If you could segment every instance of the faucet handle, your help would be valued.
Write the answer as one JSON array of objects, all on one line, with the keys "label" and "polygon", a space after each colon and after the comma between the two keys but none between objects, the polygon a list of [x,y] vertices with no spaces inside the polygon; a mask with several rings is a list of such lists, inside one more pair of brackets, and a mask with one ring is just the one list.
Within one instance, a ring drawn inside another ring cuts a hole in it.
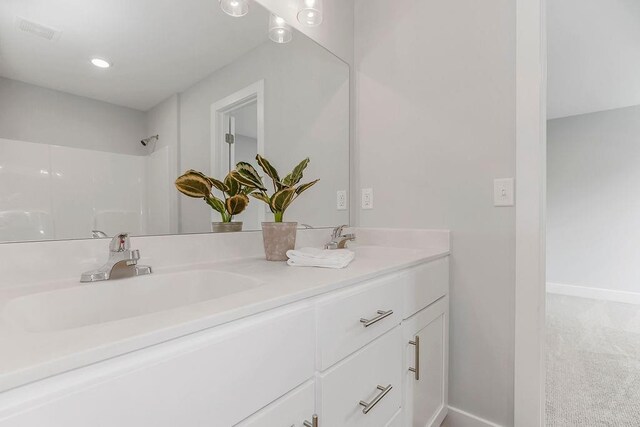
[{"label": "faucet handle", "polygon": [[130,249],[130,242],[129,233],[125,232],[117,234],[111,241],[109,247],[110,252],[122,252],[126,251]]},{"label": "faucet handle", "polygon": [[335,238],[333,239],[340,237],[344,228],[348,227],[348,225],[344,224],[346,225],[341,225],[337,227],[334,228],[332,234],[332,238]]}]

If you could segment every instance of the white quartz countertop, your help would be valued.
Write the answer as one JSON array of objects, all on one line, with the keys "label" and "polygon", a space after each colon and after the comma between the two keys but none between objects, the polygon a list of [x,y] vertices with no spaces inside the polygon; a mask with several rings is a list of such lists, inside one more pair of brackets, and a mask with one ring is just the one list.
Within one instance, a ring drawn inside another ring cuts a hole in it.
[{"label": "white quartz countertop", "polygon": [[[74,281],[63,281],[4,289],[0,289],[0,340],[2,347],[0,354],[0,392],[70,370],[235,320],[352,285],[365,280],[449,255],[448,234],[446,245],[426,245],[422,248],[407,248],[370,245],[355,247],[356,259],[346,268],[337,270],[305,267],[290,267],[282,262],[269,262],[259,257],[244,258],[220,262],[202,263],[162,268],[155,265],[154,275],[193,270],[211,270],[212,280],[215,280],[215,271],[222,271],[252,278],[261,282],[260,286],[212,300],[197,303],[164,311],[74,328],[41,332],[30,332],[16,325],[5,308],[10,301],[25,295],[78,286],[92,286]],[[121,279],[117,284],[125,284],[126,279]]]}]

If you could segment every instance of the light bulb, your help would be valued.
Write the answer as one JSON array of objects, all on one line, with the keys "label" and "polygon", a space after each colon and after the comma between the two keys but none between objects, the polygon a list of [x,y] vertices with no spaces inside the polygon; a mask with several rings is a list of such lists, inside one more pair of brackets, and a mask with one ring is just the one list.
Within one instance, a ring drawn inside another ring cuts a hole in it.
[{"label": "light bulb", "polygon": [[292,28],[287,24],[283,18],[278,16],[274,14],[271,14],[269,20],[269,38],[273,41],[280,44],[289,43],[292,39]]},{"label": "light bulb", "polygon": [[323,20],[323,0],[301,0],[301,4],[300,9],[297,16],[298,21],[303,25],[309,27],[313,27],[317,26],[321,24]]},{"label": "light bulb", "polygon": [[220,5],[222,10],[227,14],[234,17],[241,17],[247,14],[249,9],[248,4],[248,0],[219,0]]},{"label": "light bulb", "polygon": [[95,66],[99,68],[108,68],[112,65],[109,62],[103,59],[99,58],[92,58],[91,61],[91,63]]}]

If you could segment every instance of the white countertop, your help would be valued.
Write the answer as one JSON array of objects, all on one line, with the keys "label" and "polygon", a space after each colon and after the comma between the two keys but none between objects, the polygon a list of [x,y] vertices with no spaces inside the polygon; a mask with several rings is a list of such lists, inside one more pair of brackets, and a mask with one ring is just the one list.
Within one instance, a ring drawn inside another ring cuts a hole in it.
[{"label": "white countertop", "polygon": [[155,266],[155,274],[196,269],[208,269],[238,274],[260,280],[262,285],[248,290],[216,299],[155,313],[71,329],[48,332],[28,332],[18,327],[8,318],[4,308],[9,301],[18,297],[59,288],[90,285],[67,281],[4,289],[0,289],[0,340],[2,347],[0,354],[0,392],[63,372],[238,319],[348,286],[378,276],[449,255],[448,234],[446,245],[426,245],[422,248],[374,247],[369,246],[355,247],[356,258],[347,268],[338,270],[303,267],[290,267],[281,262],[270,262],[258,257],[231,260],[215,263],[201,263],[177,267],[159,268]]}]

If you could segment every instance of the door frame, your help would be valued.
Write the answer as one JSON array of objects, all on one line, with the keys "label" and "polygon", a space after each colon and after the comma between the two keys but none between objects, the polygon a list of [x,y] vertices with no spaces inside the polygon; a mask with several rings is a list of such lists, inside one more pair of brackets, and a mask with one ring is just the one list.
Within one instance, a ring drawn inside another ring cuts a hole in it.
[{"label": "door frame", "polygon": [[545,239],[546,191],[546,13],[545,0],[517,0],[516,9],[516,190],[517,198],[516,213],[515,315],[514,386],[514,425],[520,427],[539,427],[545,425],[545,350],[544,343],[545,321],[545,306],[546,244]]},{"label": "door frame", "polygon": [[[222,176],[223,172],[228,165],[224,153],[226,147],[225,136],[225,116],[231,112],[256,101],[257,107],[257,153],[261,155],[265,154],[265,111],[264,88],[264,78],[235,92],[222,99],[217,101],[211,105],[211,155],[210,164],[212,176],[219,179],[224,177]],[[260,221],[264,221],[265,214],[264,210],[260,210]],[[212,222],[217,216],[217,212],[212,212]]]}]

